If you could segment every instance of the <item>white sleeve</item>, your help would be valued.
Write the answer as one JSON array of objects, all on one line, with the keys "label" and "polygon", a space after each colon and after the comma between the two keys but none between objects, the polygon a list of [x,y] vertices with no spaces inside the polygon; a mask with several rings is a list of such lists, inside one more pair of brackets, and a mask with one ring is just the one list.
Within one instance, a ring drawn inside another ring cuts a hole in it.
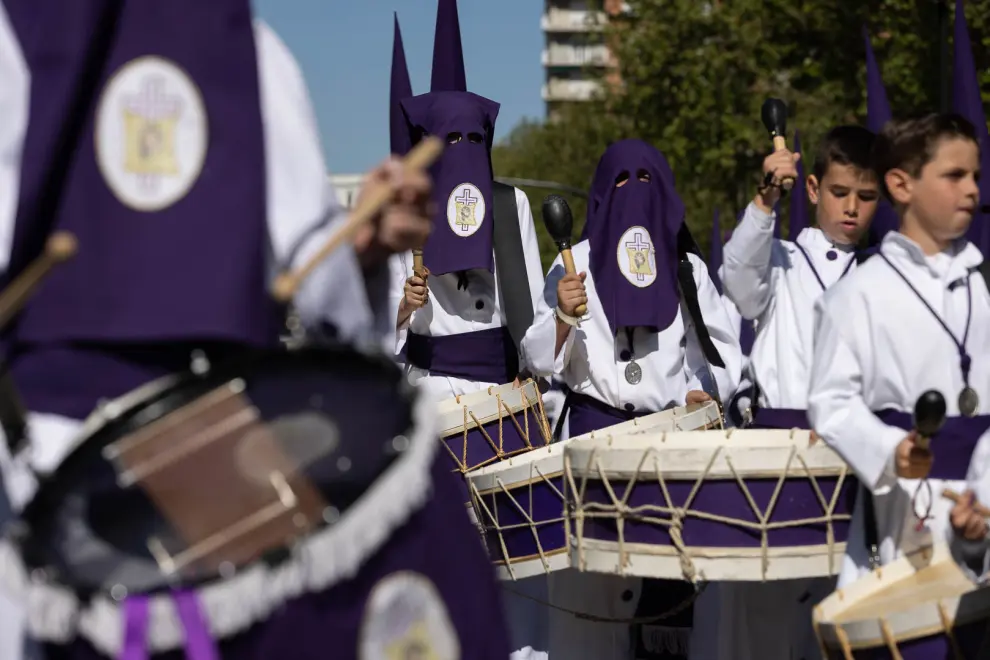
[{"label": "white sleeve", "polygon": [[773,230],[776,219],[776,213],[767,214],[751,202],[747,207],[741,221],[724,247],[723,286],[726,295],[737,307],[743,317],[751,320],[759,317],[766,309],[771,299],[774,284],[772,262],[773,240]]},{"label": "white sleeve", "polygon": [[836,288],[819,298],[814,307],[814,346],[809,388],[808,415],[811,426],[824,441],[829,445],[848,463],[862,483],[879,495],[897,483],[893,463],[896,448],[907,433],[901,429],[884,424],[868,407],[863,394],[864,366],[870,358],[868,346],[859,346],[855,340],[859,336],[867,340],[871,336],[866,315],[862,311],[863,302],[847,296],[836,296]]},{"label": "white sleeve", "polygon": [[[566,274],[559,254],[551,266],[542,289],[542,293],[536,304],[534,321],[522,340],[520,348],[522,362],[527,365],[533,376],[547,378],[562,370],[563,362],[555,356],[556,338],[556,318],[554,312],[557,305],[557,284]],[[566,349],[561,349],[561,356],[565,355]]]},{"label": "white sleeve", "polygon": [[[714,391],[715,385],[722,401],[729,401],[735,392],[740,380],[742,357],[737,331],[733,326],[722,300],[710,277],[703,261],[694,255],[687,255],[692,264],[702,318],[709,332],[710,336],[724,363],[724,368],[709,364],[700,346],[692,319],[684,318],[687,337],[684,368],[689,390]],[[715,377],[716,383],[711,383],[711,376]],[[682,314],[686,307],[682,305]]]},{"label": "white sleeve", "polygon": [[[515,188],[515,192],[525,265],[529,284],[534,313],[534,324],[540,309],[540,304],[544,297],[545,278],[544,278],[539,245],[533,216],[528,198],[521,190]],[[525,359],[525,353],[520,360],[520,368],[528,368],[533,373],[533,368]]]},{"label": "white sleeve", "polygon": [[[288,48],[264,22],[254,21],[258,57],[263,125],[265,137],[268,225],[273,254],[273,270],[299,266],[316,253],[345,220],[346,216],[327,177],[315,115],[302,73]],[[302,285],[294,301],[298,315],[306,328],[318,327],[326,323],[334,326],[342,339],[357,340],[372,334],[379,337],[386,331],[388,274],[385,266],[365,278],[350,245],[343,245],[318,266]]]},{"label": "white sleeve", "polygon": [[8,268],[10,258],[19,196],[21,155],[28,124],[30,93],[30,74],[15,32],[2,3],[0,3],[0,91],[0,273]]}]

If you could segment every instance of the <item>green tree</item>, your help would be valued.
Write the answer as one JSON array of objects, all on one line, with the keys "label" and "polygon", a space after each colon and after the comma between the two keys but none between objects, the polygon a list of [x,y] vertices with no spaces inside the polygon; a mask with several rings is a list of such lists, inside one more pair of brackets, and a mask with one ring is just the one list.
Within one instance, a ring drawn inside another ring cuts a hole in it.
[{"label": "green tree", "polygon": [[[631,0],[631,16],[611,23],[606,34],[617,59],[621,86],[608,86],[602,99],[566,110],[557,122],[520,125],[496,150],[493,161],[498,175],[548,179],[587,188],[599,156],[612,139],[638,136],[664,151],[677,177],[677,187],[688,209],[688,222],[700,243],[707,248],[713,210],[720,207],[724,218],[746,206],[758,182],[760,163],[771,144],[760,120],[760,105],[771,95],[788,101],[790,134],[799,129],[809,168],[815,143],[832,125],[865,120],[865,59],[861,28],[867,24],[895,115],[938,109],[941,83],[938,5],[932,0],[724,0]],[[985,101],[990,101],[990,0],[969,0],[966,10]],[[537,215],[545,191],[528,191]],[[541,235],[545,259],[553,257],[552,243]],[[576,220],[583,217],[583,204],[574,204]]]}]

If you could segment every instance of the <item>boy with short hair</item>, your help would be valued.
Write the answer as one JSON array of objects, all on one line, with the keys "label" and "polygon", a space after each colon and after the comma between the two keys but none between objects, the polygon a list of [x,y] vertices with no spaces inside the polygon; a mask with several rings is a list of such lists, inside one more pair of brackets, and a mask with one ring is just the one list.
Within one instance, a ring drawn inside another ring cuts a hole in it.
[{"label": "boy with short hair", "polygon": [[[875,134],[859,126],[840,126],[829,130],[818,149],[811,176],[800,182],[796,165],[800,156],[785,149],[771,154],[763,162],[764,182],[725,247],[723,280],[726,295],[738,308],[743,317],[757,322],[757,331],[750,358],[750,375],[753,379],[752,426],[759,428],[809,428],[806,412],[809,373],[812,351],[812,308],[825,290],[857,266],[856,246],[870,225],[880,193],[870,162]],[[721,657],[737,660],[788,660],[792,657],[815,657],[817,652],[811,625],[811,608],[833,589],[832,578],[720,585],[724,611],[732,613],[723,622]],[[792,242],[773,238],[776,216],[773,210],[781,195],[781,182],[788,177],[796,180],[793,194],[807,194],[816,208],[816,226],[803,229]],[[787,635],[778,634],[781,628],[790,631]]]},{"label": "boy with short hair", "polygon": [[[809,396],[809,416],[818,434],[850,464],[866,490],[858,500],[839,584],[846,585],[868,571],[874,562],[884,564],[938,541],[948,541],[958,562],[975,578],[987,573],[987,523],[974,509],[975,500],[990,501],[990,414],[990,296],[982,253],[964,238],[979,203],[980,153],[973,125],[956,114],[933,114],[919,119],[888,123],[878,139],[874,161],[883,191],[898,213],[901,230],[886,234],[875,257],[830,292],[815,308],[815,347]],[[910,415],[919,396],[932,388],[944,394],[949,418],[932,442],[933,453],[918,446]],[[925,657],[949,657],[944,638],[926,641]],[[987,656],[974,654],[966,635],[956,635],[966,658]],[[940,495],[945,488],[964,494],[957,505]],[[865,528],[872,507],[874,529]],[[919,488],[919,479],[927,477],[930,488]]]}]

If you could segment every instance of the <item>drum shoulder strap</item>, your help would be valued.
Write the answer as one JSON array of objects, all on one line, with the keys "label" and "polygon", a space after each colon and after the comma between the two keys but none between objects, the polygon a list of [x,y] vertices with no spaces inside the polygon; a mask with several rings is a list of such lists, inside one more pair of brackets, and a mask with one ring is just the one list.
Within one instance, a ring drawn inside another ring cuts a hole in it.
[{"label": "drum shoulder strap", "polygon": [[693,323],[696,329],[697,334],[704,356],[711,366],[724,368],[725,364],[711,337],[700,308],[697,286],[693,276],[693,267],[686,253],[679,255],[678,278],[681,296]]},{"label": "drum shoulder strap", "polygon": [[511,337],[518,350],[523,337],[533,321],[534,313],[519,220],[514,187],[493,181],[493,210],[494,232],[493,239],[498,281],[501,296],[502,312]]},{"label": "drum shoulder strap", "polygon": [[988,290],[990,290],[990,259],[985,259],[978,267],[979,272],[983,278]]}]

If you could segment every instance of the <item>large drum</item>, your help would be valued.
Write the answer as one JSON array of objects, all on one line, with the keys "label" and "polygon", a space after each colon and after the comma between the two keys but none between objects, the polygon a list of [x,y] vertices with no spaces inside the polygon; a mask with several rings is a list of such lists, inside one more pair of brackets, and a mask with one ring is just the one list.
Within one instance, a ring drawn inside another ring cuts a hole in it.
[{"label": "large drum", "polygon": [[709,402],[672,409],[619,424],[519,455],[467,474],[476,516],[499,575],[504,579],[518,579],[571,566],[566,540],[563,460],[565,449],[592,438],[599,438],[606,442],[624,442],[623,436],[653,428],[672,430],[710,428],[721,423],[717,403]]},{"label": "large drum", "polygon": [[217,657],[202,650],[212,644],[228,660],[286,657],[296,660],[339,658],[427,657],[454,660],[467,657],[504,660],[510,651],[493,569],[465,512],[457,481],[436,439],[435,403],[417,396],[394,364],[338,347],[257,354],[239,362],[178,376],[101,408],[72,452],[26,507],[22,522],[0,545],[0,562],[13,595],[29,606],[29,630],[62,658],[122,657],[123,650],[148,648],[154,654],[184,649],[190,658]]},{"label": "large drum", "polygon": [[593,439],[567,446],[564,463],[572,565],[585,570],[638,577],[716,581],[758,581],[837,575],[845,549],[856,483],[850,470],[837,454],[821,442],[812,442],[809,431],[726,430],[687,432],[668,432],[655,429],[624,436],[621,442]]},{"label": "large drum", "polygon": [[877,569],[829,596],[814,609],[814,624],[825,660],[984,660],[990,656],[990,587],[976,587],[953,561],[946,545],[940,544],[914,555],[901,558]]},{"label": "large drum", "polygon": [[535,381],[527,380],[519,386],[511,383],[455,397],[441,402],[439,406],[439,428],[445,451],[454,462],[455,469],[464,473],[539,447],[550,445],[551,434],[540,393]]}]

